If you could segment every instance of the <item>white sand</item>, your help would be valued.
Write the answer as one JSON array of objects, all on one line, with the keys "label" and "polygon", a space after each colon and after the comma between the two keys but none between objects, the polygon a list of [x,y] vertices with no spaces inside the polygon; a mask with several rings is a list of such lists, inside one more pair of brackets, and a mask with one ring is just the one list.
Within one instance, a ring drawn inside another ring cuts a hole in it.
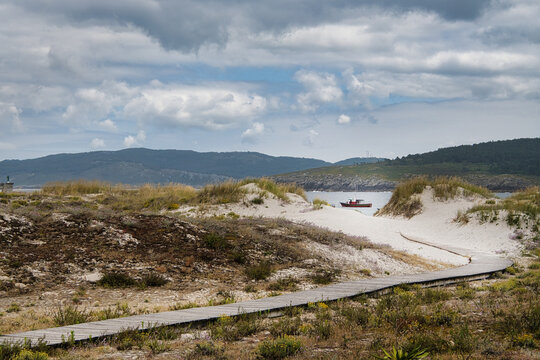
[{"label": "white sand", "polygon": [[518,242],[510,238],[513,231],[504,222],[480,224],[475,220],[463,225],[453,221],[459,209],[464,211],[483,200],[479,198],[466,198],[462,197],[444,202],[433,200],[432,191],[428,189],[420,196],[424,206],[422,213],[410,219],[399,217],[378,217],[368,216],[356,211],[326,206],[319,210],[313,210],[312,205],[297,195],[289,193],[290,203],[284,203],[269,194],[262,205],[253,205],[248,201],[258,196],[258,188],[251,183],[247,187],[251,192],[244,203],[217,207],[207,210],[216,215],[233,212],[241,216],[283,218],[297,222],[306,222],[322,227],[356,236],[364,236],[374,243],[389,245],[393,248],[433,260],[454,265],[466,264],[468,259],[431,246],[407,240],[404,236],[430,243],[450,246],[495,254],[502,254],[509,257],[518,257],[522,249]]}]

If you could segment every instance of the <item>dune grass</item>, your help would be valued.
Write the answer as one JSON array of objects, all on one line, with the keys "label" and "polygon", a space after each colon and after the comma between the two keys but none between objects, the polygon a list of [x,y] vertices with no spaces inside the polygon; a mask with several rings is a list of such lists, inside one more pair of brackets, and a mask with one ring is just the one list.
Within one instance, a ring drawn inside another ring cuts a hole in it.
[{"label": "dune grass", "polygon": [[497,201],[493,200],[488,200],[482,204],[476,205],[464,212],[459,212],[454,220],[463,223],[469,222],[470,218],[474,215],[481,223],[488,222],[496,222],[503,219],[510,227],[521,229],[530,229],[537,241],[540,237],[540,187],[532,187],[516,193],[505,199]]},{"label": "dune grass", "polygon": [[249,178],[239,181],[230,181],[218,184],[209,184],[198,190],[190,186],[172,183],[165,185],[144,184],[138,187],[132,187],[120,184],[115,185],[95,180],[79,180],[47,183],[39,194],[45,196],[79,196],[95,194],[98,202],[116,211],[132,211],[147,210],[151,211],[174,210],[185,204],[202,205],[213,205],[240,202],[249,191],[242,186],[252,183],[256,185],[264,192],[273,194],[284,202],[290,201],[286,193],[294,193],[306,198],[304,190],[293,184],[278,184],[266,178],[254,179]]},{"label": "dune grass", "polygon": [[422,204],[419,196],[424,190],[428,186],[432,188],[434,198],[438,200],[445,200],[452,199],[459,195],[469,196],[476,195],[487,198],[492,198],[493,194],[488,189],[471,184],[459,178],[453,177],[439,177],[432,179],[425,177],[416,177],[402,183],[396,187],[388,204],[378,211],[376,215],[402,215],[410,218],[422,211]]},{"label": "dune grass", "polygon": [[95,180],[84,180],[49,182],[42,187],[41,193],[49,195],[60,195],[58,196],[70,195],[74,196],[77,195],[108,193],[112,192],[115,188],[112,184],[106,182]]},{"label": "dune grass", "polygon": [[289,193],[297,194],[306,200],[306,196],[304,190],[300,187],[294,184],[290,184],[286,183],[278,184],[272,180],[265,178],[247,178],[240,182],[241,186],[246,184],[253,183],[263,190],[269,192],[273,194],[280,199],[284,201],[289,201],[289,200],[286,194]]}]

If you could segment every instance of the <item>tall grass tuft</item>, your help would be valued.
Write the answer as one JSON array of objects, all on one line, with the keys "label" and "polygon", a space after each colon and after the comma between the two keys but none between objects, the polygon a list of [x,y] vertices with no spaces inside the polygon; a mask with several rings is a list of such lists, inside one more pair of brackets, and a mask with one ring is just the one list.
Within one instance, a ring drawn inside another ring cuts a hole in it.
[{"label": "tall grass tuft", "polygon": [[96,180],[76,180],[72,181],[64,181],[50,182],[44,185],[41,191],[43,194],[52,195],[58,195],[62,196],[67,195],[82,195],[89,194],[110,193],[114,187],[109,183]]},{"label": "tall grass tuft", "polygon": [[197,194],[194,200],[194,202],[202,204],[223,204],[230,203],[239,202],[242,198],[247,192],[246,190],[241,188],[242,184],[239,182],[229,181],[223,183],[217,184],[213,184],[204,186]]},{"label": "tall grass tuft", "polygon": [[307,200],[304,190],[300,187],[295,184],[286,183],[282,183],[278,184],[272,180],[265,178],[248,178],[241,181],[241,186],[246,184],[253,183],[263,190],[273,194],[280,199],[287,202],[289,199],[286,194],[289,193],[297,194]]}]

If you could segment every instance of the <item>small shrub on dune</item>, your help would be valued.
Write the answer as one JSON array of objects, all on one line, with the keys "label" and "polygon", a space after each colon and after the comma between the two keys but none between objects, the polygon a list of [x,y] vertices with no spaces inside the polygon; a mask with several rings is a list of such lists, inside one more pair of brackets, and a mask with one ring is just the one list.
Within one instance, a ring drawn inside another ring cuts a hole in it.
[{"label": "small shrub on dune", "polygon": [[19,354],[12,358],[14,360],[45,360],[49,359],[48,355],[46,353],[42,352],[36,352],[29,350],[22,350]]},{"label": "small shrub on dune", "polygon": [[278,338],[274,340],[265,341],[257,347],[257,359],[283,359],[290,356],[294,355],[300,352],[302,348],[302,343],[298,340],[292,337],[287,336],[283,336]]},{"label": "small shrub on dune", "polygon": [[122,288],[129,287],[137,285],[137,281],[128,275],[124,273],[120,272],[111,272],[104,274],[102,278],[97,282],[97,284],[104,287],[113,288]]},{"label": "small shrub on dune", "polygon": [[71,306],[59,307],[53,315],[53,320],[56,326],[62,326],[78,324],[88,322],[90,318],[90,314],[83,310],[79,310],[77,307]]},{"label": "small shrub on dune", "polygon": [[249,279],[258,280],[264,280],[266,279],[272,274],[273,270],[271,264],[268,262],[264,261],[260,263],[246,268],[245,271],[246,274]]},{"label": "small shrub on dune", "polygon": [[144,275],[141,280],[141,286],[146,287],[159,287],[165,285],[168,281],[163,275],[155,273],[151,273]]},{"label": "small shrub on dune", "polygon": [[231,246],[230,245],[226,238],[215,233],[209,233],[211,234],[207,234],[204,238],[204,244],[207,248],[215,250],[222,250],[227,248]]},{"label": "small shrub on dune", "polygon": [[373,355],[374,358],[380,360],[414,360],[426,358],[430,354],[425,350],[420,348],[416,348],[408,351],[402,349],[398,349],[394,346],[391,351],[382,350],[384,354],[381,356]]},{"label": "small shrub on dune", "polygon": [[316,284],[323,285],[328,284],[336,280],[336,279],[340,274],[340,270],[336,269],[321,269],[323,270],[319,270],[310,276],[311,280]]},{"label": "small shrub on dune", "polygon": [[326,206],[330,206],[330,204],[326,201],[321,199],[315,198],[312,203],[313,203],[313,209],[316,210],[322,209],[323,205]]}]

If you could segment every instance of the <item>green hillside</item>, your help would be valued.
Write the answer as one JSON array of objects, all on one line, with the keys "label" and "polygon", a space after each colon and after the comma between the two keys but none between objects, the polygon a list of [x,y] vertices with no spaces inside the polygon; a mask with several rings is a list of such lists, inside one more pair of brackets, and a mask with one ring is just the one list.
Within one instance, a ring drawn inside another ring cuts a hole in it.
[{"label": "green hillside", "polygon": [[[393,187],[398,182],[411,177],[422,175],[433,177],[440,176],[455,176],[462,177],[476,184],[486,186],[495,190],[507,189],[512,190],[533,185],[540,185],[540,138],[499,141],[445,148],[422,154],[416,154],[392,160],[386,160],[377,163],[322,167],[285,174],[273,177],[278,181],[297,183],[309,190],[352,190],[356,187],[372,190],[387,190]],[[369,187],[362,179],[370,179]],[[376,184],[377,179],[384,182],[380,184]]]}]

